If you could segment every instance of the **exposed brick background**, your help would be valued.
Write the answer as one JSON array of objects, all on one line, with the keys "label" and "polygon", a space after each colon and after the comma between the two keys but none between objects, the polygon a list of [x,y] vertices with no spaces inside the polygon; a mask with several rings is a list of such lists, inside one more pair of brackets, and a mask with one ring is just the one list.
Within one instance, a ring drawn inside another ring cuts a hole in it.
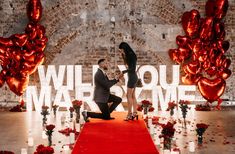
[{"label": "exposed brick background", "polygon": [[[46,33],[49,40],[46,50],[46,60],[45,64],[60,65],[60,64],[83,65],[83,82],[91,82],[92,65],[96,64],[97,60],[102,57],[108,58],[111,63],[111,74],[115,69],[114,64],[124,64],[117,49],[120,42],[124,40],[130,43],[130,44],[136,52],[138,57],[138,64],[147,64],[155,66],[158,70],[158,65],[163,64],[168,66],[173,64],[168,56],[168,49],[176,47],[175,40],[176,36],[184,34],[180,22],[180,18],[183,12],[193,9],[198,9],[202,17],[204,16],[206,0],[114,0],[41,0],[43,7],[43,16],[40,23],[46,27]],[[0,0],[0,36],[7,37],[14,33],[22,33],[28,21],[26,14],[26,5],[29,0]],[[230,40],[230,48],[226,55],[232,59],[231,69],[233,74],[227,81],[227,87],[223,97],[235,100],[235,77],[234,79],[235,65],[235,0],[229,0],[230,6],[224,21],[226,26],[226,40]],[[1,92],[0,101],[14,101],[19,98],[9,91],[6,85],[0,91]],[[37,84],[37,74],[31,76],[32,84]],[[113,16],[116,20],[115,24],[110,21]],[[167,73],[171,78],[171,70]],[[148,79],[148,74],[145,79]]]}]

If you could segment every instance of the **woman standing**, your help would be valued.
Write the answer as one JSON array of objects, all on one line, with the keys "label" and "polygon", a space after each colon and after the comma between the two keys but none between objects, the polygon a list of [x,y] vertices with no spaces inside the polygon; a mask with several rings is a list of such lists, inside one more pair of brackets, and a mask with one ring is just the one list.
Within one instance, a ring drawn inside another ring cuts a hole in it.
[{"label": "woman standing", "polygon": [[[138,79],[136,72],[136,69],[137,57],[135,53],[132,49],[126,42],[122,42],[119,46],[119,51],[121,52],[124,62],[127,67],[127,70],[121,72],[124,73],[122,74],[128,73],[127,91],[128,110],[128,113],[125,119],[126,121],[130,120],[134,120],[136,117],[136,120],[138,120],[137,109],[137,102],[136,98],[135,93],[136,84]],[[133,113],[132,111],[133,109]]]}]

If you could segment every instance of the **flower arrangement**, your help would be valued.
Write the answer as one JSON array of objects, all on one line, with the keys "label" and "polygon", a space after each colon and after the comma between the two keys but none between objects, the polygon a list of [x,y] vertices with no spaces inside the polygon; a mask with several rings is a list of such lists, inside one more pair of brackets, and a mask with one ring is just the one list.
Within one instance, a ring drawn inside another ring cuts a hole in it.
[{"label": "flower arrangement", "polygon": [[45,146],[41,144],[42,145],[38,145],[36,149],[36,153],[35,151],[34,154],[54,154],[54,149],[53,148],[49,146]]},{"label": "flower arrangement", "polygon": [[171,149],[171,141],[174,135],[175,131],[174,125],[176,124],[175,120],[174,123],[168,122],[166,123],[168,124],[160,124],[160,125],[162,128],[161,135],[159,135],[159,138],[163,138],[162,137],[164,138],[164,143],[163,141],[164,147],[164,149]]},{"label": "flower arrangement", "polygon": [[78,100],[73,100],[72,103],[74,109],[76,110],[76,108],[80,108],[83,103],[82,101]]},{"label": "flower arrangement", "polygon": [[180,100],[179,103],[180,106],[179,107],[181,108],[182,114],[184,121],[184,126],[186,129],[186,117],[188,110],[189,109],[191,108],[187,106],[191,103],[190,102],[186,100],[187,101],[183,100]]},{"label": "flower arrangement", "polygon": [[209,104],[205,105],[201,104],[197,104],[195,108],[196,111],[211,111],[211,108]]},{"label": "flower arrangement", "polygon": [[79,100],[75,100],[71,102],[73,103],[72,104],[74,109],[76,113],[76,123],[79,123],[80,117],[80,110],[81,106],[83,103],[83,102]]},{"label": "flower arrangement", "polygon": [[52,136],[53,130],[55,127],[55,125],[49,124],[51,125],[46,125],[46,134],[48,137],[48,145],[51,146],[52,144]]},{"label": "flower arrangement", "polygon": [[203,137],[202,137],[204,133],[208,127],[209,125],[203,123],[200,123],[196,124],[197,129],[196,130],[198,138],[198,143],[200,146],[203,142]]},{"label": "flower arrangement", "polygon": [[143,111],[144,109],[144,114],[148,114],[146,113],[150,112],[154,111],[154,107],[152,107],[152,102],[151,102],[147,100],[145,100],[141,101],[141,102],[137,107],[137,111]]},{"label": "flower arrangement", "polygon": [[176,101],[171,101],[173,102],[169,102],[168,105],[167,111],[170,111],[170,115],[173,116],[174,114],[174,108],[178,105],[174,102]]},{"label": "flower arrangement", "polygon": [[54,115],[56,116],[56,112],[58,107],[60,106],[56,105],[53,105],[52,107]]},{"label": "flower arrangement", "polygon": [[44,105],[43,104],[41,114],[43,117],[43,124],[46,124],[46,120],[47,120],[46,116],[49,115],[48,108],[49,110],[49,107]]},{"label": "flower arrangement", "polygon": [[18,104],[10,109],[9,111],[12,112],[21,112],[25,111],[23,108],[25,103],[23,99],[19,102],[21,104]]}]

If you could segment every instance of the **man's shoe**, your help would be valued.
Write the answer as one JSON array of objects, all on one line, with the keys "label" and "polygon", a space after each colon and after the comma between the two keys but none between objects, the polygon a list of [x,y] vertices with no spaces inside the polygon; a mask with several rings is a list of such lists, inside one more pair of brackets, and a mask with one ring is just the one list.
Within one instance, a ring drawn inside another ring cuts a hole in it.
[{"label": "man's shoe", "polygon": [[83,111],[82,114],[85,122],[89,122],[88,116],[87,115],[87,111]]}]

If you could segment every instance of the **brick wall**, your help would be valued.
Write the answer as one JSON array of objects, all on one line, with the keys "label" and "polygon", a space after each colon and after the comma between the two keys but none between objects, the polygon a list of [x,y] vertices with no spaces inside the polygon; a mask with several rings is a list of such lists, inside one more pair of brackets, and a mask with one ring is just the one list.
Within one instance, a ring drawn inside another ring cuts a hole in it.
[{"label": "brick wall", "polygon": [[[168,49],[176,47],[175,40],[176,36],[184,34],[180,23],[180,18],[183,12],[193,9],[198,9],[203,17],[206,0],[180,0],[182,1],[171,0],[96,0],[41,0],[44,8],[41,22],[46,28],[46,33],[49,39],[48,45],[46,49],[46,60],[45,65],[51,64],[56,65],[64,64],[65,65],[83,65],[84,70],[83,75],[83,82],[92,82],[91,73],[92,65],[96,64],[97,60],[102,57],[108,58],[111,63],[111,72],[115,69],[114,64],[122,64],[122,60],[117,49],[120,42],[124,40],[130,43],[130,44],[136,52],[138,57],[138,64],[145,64],[154,65],[157,69],[159,64],[169,65],[173,64],[168,56]],[[8,37],[13,33],[21,33],[27,23],[26,8],[27,0],[0,0],[0,36]],[[232,64],[229,68],[233,71],[233,75],[227,80],[227,88],[224,97],[228,97],[234,100],[235,86],[234,78],[235,64],[235,0],[230,0],[230,6],[225,19],[226,31],[226,39],[230,41],[230,50],[226,53],[232,60]],[[7,89],[7,85],[0,89],[0,90],[0,92],[6,94],[0,96],[0,101],[13,101],[19,99]],[[37,74],[31,76],[32,84],[37,83]],[[111,22],[111,17],[115,17],[115,23]],[[148,74],[145,79],[149,79]],[[171,70],[169,74],[171,77]]]}]

